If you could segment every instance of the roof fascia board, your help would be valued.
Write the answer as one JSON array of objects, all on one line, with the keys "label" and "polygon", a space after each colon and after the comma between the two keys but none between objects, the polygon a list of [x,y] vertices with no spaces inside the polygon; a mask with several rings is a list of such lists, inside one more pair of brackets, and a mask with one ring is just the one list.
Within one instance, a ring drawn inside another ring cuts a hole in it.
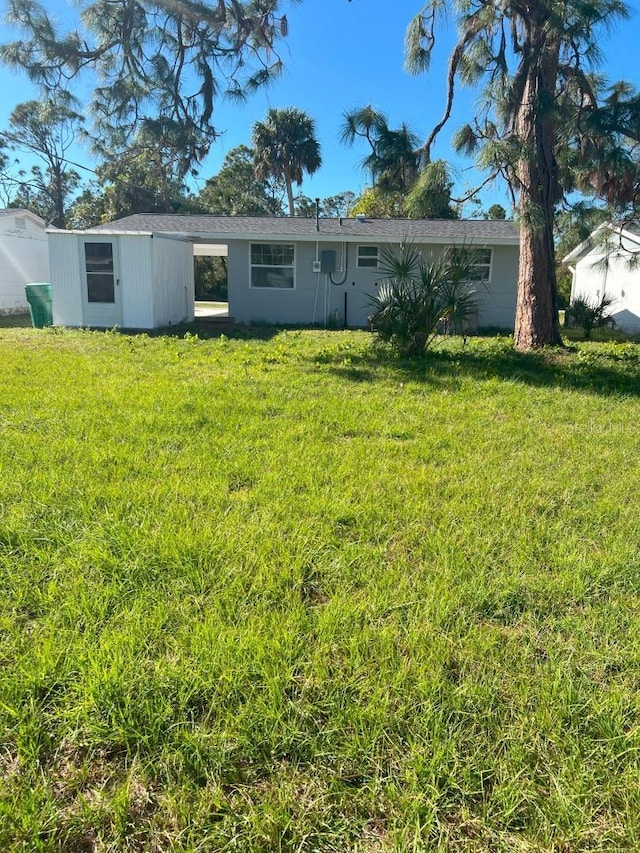
[{"label": "roof fascia board", "polygon": [[156,237],[160,238],[173,240],[181,242],[192,242],[188,236],[184,233],[180,232],[171,232],[155,231],[151,233],[151,237]]},{"label": "roof fascia board", "polygon": [[129,236],[153,236],[153,232],[149,231],[128,231],[110,230],[104,229],[100,230],[96,229],[66,229],[46,228],[46,234],[66,235],[95,236],[118,236],[122,235]]},{"label": "roof fascia board", "polygon": [[[361,243],[365,242],[398,244],[404,241],[410,241],[415,243],[439,245],[456,242],[455,238],[442,236],[438,237],[432,237],[416,235],[392,236],[387,236],[372,234],[328,234],[320,232],[313,234],[297,234],[252,232],[242,233],[234,232],[209,231],[205,232],[181,232],[184,238],[195,240],[203,240],[219,242],[240,241],[258,241],[263,240],[276,241],[288,240],[292,242],[298,242]],[[519,245],[519,237],[503,237],[485,238],[474,240],[466,235],[461,235],[460,242],[464,241],[480,245]],[[155,232],[164,236],[173,232]]]}]

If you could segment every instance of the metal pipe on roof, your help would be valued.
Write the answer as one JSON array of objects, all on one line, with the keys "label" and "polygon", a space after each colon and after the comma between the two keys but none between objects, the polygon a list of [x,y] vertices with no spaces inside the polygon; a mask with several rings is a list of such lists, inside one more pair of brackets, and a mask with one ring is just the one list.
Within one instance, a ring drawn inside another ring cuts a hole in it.
[{"label": "metal pipe on roof", "polygon": [[320,231],[319,221],[320,199],[321,198],[317,197],[315,199],[315,205],[316,227],[316,231]]}]

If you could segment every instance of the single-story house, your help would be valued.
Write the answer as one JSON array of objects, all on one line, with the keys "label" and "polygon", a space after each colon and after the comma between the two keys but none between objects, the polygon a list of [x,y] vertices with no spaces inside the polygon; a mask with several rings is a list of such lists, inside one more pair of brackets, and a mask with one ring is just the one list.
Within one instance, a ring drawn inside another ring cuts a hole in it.
[{"label": "single-story house", "polygon": [[623,226],[604,224],[598,227],[590,236],[562,260],[568,266],[572,274],[571,302],[578,298],[583,298],[597,304],[605,294],[614,299],[608,312],[620,330],[632,334],[640,333],[640,223],[628,223]]},{"label": "single-story house", "polygon": [[229,315],[240,323],[309,324],[366,327],[371,310],[370,299],[383,277],[380,267],[380,249],[410,241],[426,255],[436,255],[453,246],[477,250],[477,278],[483,280],[478,326],[514,327],[519,241],[517,228],[510,221],[458,220],[380,220],[364,218],[307,218],[232,216],[177,214],[136,214],[87,231],[49,232],[54,325],[151,328],[193,319],[194,293],[193,255],[227,255]]},{"label": "single-story house", "polygon": [[28,305],[25,293],[25,285],[31,283],[49,282],[49,260],[46,224],[41,218],[26,209],[0,209],[0,315],[28,311]]}]

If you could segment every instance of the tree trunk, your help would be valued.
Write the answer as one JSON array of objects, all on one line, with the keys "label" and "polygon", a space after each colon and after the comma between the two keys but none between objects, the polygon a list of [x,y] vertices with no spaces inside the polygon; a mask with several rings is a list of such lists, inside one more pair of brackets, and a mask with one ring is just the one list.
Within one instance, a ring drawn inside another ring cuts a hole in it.
[{"label": "tree trunk", "polygon": [[527,350],[547,345],[562,345],[558,315],[553,226],[555,205],[560,195],[557,164],[554,151],[556,126],[554,97],[558,73],[559,45],[548,42],[543,23],[537,26],[530,21],[532,54],[537,58],[530,62],[519,107],[514,123],[516,133],[525,153],[518,162],[516,171],[520,193],[520,235],[521,239],[514,340],[517,350]]},{"label": "tree trunk", "polygon": [[562,345],[557,306],[555,265],[552,228],[532,226],[523,222],[520,229],[520,254],[514,339],[515,347],[520,350],[527,350],[547,345]]},{"label": "tree trunk", "polygon": [[52,171],[54,194],[55,217],[52,224],[57,228],[62,229],[66,229],[66,221],[64,205],[65,195],[64,181],[61,164],[56,162]]},{"label": "tree trunk", "polygon": [[295,206],[292,188],[292,180],[289,169],[286,166],[284,169],[284,176],[289,208],[289,214],[291,217],[295,216]]}]

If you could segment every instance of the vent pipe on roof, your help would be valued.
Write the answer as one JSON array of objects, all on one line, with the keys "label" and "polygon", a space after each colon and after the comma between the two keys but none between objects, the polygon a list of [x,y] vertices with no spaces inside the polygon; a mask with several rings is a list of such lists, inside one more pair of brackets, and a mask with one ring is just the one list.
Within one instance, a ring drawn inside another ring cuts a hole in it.
[{"label": "vent pipe on roof", "polygon": [[319,222],[320,199],[320,198],[316,196],[315,200],[315,204],[316,226],[316,230],[318,233],[320,229]]}]

